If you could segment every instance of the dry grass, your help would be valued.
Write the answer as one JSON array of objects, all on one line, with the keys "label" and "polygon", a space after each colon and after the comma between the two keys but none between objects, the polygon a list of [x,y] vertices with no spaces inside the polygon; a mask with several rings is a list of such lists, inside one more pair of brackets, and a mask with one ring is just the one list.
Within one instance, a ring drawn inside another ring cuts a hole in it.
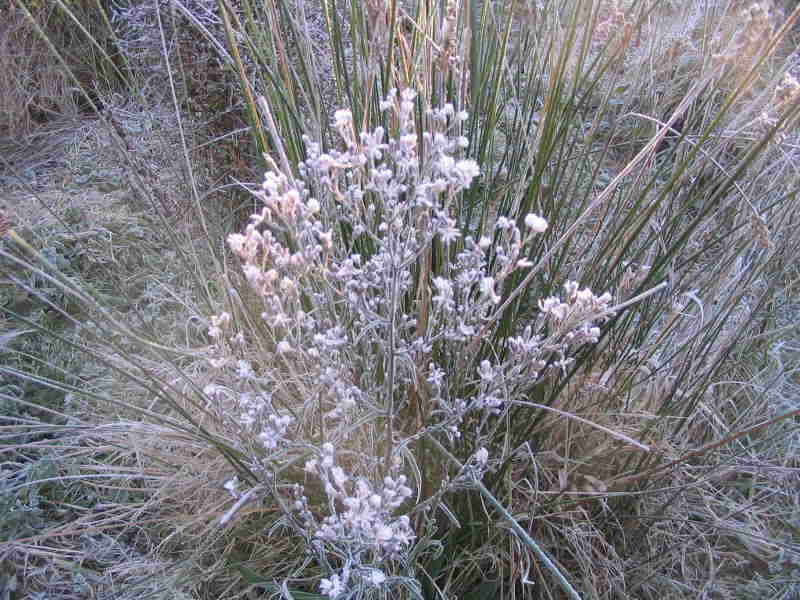
[{"label": "dry grass", "polygon": [[[15,138],[28,134],[37,119],[46,119],[54,114],[75,111],[70,90],[71,84],[51,58],[45,45],[32,30],[21,12],[7,6],[2,11],[2,23],[0,27],[0,135]],[[43,10],[39,16],[44,17]]]}]

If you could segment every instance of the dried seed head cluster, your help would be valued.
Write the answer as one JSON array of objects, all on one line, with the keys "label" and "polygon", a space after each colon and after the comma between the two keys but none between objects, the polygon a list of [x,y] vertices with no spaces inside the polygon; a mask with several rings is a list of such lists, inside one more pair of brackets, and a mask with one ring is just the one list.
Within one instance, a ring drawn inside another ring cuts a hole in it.
[{"label": "dried seed head cluster", "polygon": [[633,31],[634,24],[626,9],[619,0],[606,0],[600,4],[598,11],[598,20],[593,33],[593,44],[597,46],[605,46],[613,37],[618,36],[617,41],[617,46],[609,49],[611,53],[616,52],[620,46],[625,46],[630,41]]},{"label": "dried seed head cluster", "polygon": [[751,4],[740,12],[739,16],[742,27],[736,36],[735,43],[738,49],[749,54],[758,52],[761,47],[772,32],[773,28],[772,20],[770,16],[769,8],[766,2],[756,2]]},{"label": "dried seed head cluster", "polygon": [[[595,322],[608,316],[610,294],[597,295],[568,281],[563,300],[552,296],[539,302],[539,315],[522,330],[510,336],[496,360],[478,357],[486,327],[497,315],[511,275],[533,269],[531,241],[548,231],[547,220],[531,213],[517,222],[500,215],[491,230],[478,238],[456,212],[456,199],[481,173],[475,161],[458,157],[467,140],[456,134],[468,116],[449,105],[422,113],[423,131],[417,129],[414,91],[391,92],[380,105],[392,135],[382,127],[357,133],[350,111],[336,111],[332,124],[341,139],[340,149],[323,151],[320,145],[306,138],[307,158],[299,167],[299,177],[269,171],[257,193],[263,205],[244,230],[227,239],[260,303],[261,320],[272,338],[266,353],[262,342],[257,375],[249,361],[235,355],[243,339],[232,335],[232,318],[225,313],[211,317],[209,332],[217,350],[212,363],[227,385],[210,384],[207,395],[224,401],[261,450],[252,459],[254,471],[274,473],[288,455],[308,457],[304,475],[316,481],[317,498],[295,481],[285,520],[331,570],[319,587],[330,598],[355,587],[386,586],[416,538],[408,515],[411,490],[399,458],[421,434],[452,440],[465,435],[473,449],[473,477],[482,474],[491,462],[481,440],[490,435],[489,418],[523,396],[545,374],[557,375],[571,363],[570,354],[583,344],[596,342],[601,332]],[[392,430],[389,426],[412,412],[409,397],[425,395],[426,408]],[[451,257],[435,270],[428,261],[434,249]],[[363,434],[362,440],[380,439],[381,451],[352,443]]]},{"label": "dried seed head cluster", "polygon": [[[408,546],[415,537],[410,528],[408,517],[404,515],[394,519],[392,515],[414,493],[406,484],[406,476],[395,472],[393,476],[387,474],[377,486],[363,477],[354,479],[336,464],[333,445],[325,442],[321,449],[321,458],[307,461],[305,467],[306,471],[317,476],[324,485],[325,492],[331,504],[331,513],[318,523],[312,514],[306,510],[302,497],[294,506],[312,527],[315,538],[328,541],[334,544],[344,538],[360,548],[371,548],[377,559],[397,555]],[[398,460],[393,466],[396,472],[400,464]]]},{"label": "dried seed head cluster", "polygon": [[759,59],[761,54],[772,40],[775,28],[775,19],[772,13],[771,1],[753,2],[737,14],[733,24],[735,29],[728,41],[719,40],[718,44],[723,47],[713,58],[714,64],[724,72],[727,79],[731,80],[731,88],[735,88],[748,73],[754,61]]},{"label": "dried seed head cluster", "polygon": [[796,110],[800,96],[800,83],[792,73],[786,72],[774,91],[770,102],[756,121],[761,130],[775,129],[773,141],[779,143],[783,141],[787,133],[797,122]]},{"label": "dried seed head cluster", "polygon": [[451,63],[455,63],[458,59],[456,52],[457,18],[458,10],[458,2],[455,0],[447,0],[445,17],[442,24],[440,40],[440,47],[438,59],[439,69],[444,73],[446,73]]},{"label": "dried seed head cluster", "polygon": [[785,73],[781,82],[776,88],[773,97],[773,104],[776,109],[786,108],[795,103],[800,97],[800,83],[792,73]]}]

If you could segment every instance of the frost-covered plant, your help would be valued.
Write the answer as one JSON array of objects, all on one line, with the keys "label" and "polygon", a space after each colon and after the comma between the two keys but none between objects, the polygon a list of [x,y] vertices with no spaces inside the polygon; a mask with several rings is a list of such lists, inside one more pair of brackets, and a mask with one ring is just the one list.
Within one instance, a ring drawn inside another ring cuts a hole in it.
[{"label": "frost-covered plant", "polygon": [[[243,231],[227,238],[258,301],[258,313],[268,341],[229,336],[232,317],[227,313],[212,317],[209,334],[217,343],[212,365],[230,386],[211,384],[205,391],[239,416],[239,424],[258,444],[249,447],[251,471],[264,474],[285,513],[281,523],[303,538],[328,573],[319,589],[333,599],[352,589],[377,589],[399,582],[413,581],[414,565],[407,562],[416,534],[412,527],[414,489],[403,469],[418,473],[418,441],[430,436],[451,444],[467,466],[451,478],[442,456],[439,469],[427,469],[416,483],[418,504],[457,487],[493,467],[487,449],[497,434],[493,422],[543,378],[565,372],[576,349],[599,338],[599,322],[611,315],[610,294],[597,295],[567,281],[564,296],[540,299],[538,313],[524,328],[493,344],[490,337],[508,304],[538,267],[531,258],[531,242],[547,230],[547,220],[530,213],[517,222],[499,216],[490,235],[473,236],[474,225],[461,219],[456,198],[480,173],[477,163],[457,156],[467,141],[456,133],[467,116],[449,105],[423,112],[421,132],[415,121],[415,92],[391,92],[380,105],[386,125],[358,134],[350,111],[336,111],[333,125],[341,137],[341,148],[324,151],[319,143],[306,138],[307,158],[299,167],[299,177],[276,169],[267,173],[257,195],[263,205]],[[238,346],[259,346],[258,356],[237,359]],[[290,474],[285,463],[304,460],[304,475]]]}]

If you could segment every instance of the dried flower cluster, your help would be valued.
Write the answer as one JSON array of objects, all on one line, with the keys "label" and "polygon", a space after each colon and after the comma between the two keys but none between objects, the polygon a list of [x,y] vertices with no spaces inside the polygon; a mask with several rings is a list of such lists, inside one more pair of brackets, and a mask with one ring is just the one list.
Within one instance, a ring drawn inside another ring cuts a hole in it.
[{"label": "dried flower cluster", "polygon": [[726,72],[726,78],[731,80],[731,87],[735,87],[741,78],[746,77],[752,65],[753,60],[757,60],[762,52],[770,42],[773,36],[775,27],[774,17],[771,13],[771,3],[766,1],[752,3],[740,10],[734,21],[734,30],[732,36],[726,40],[720,39],[716,42],[720,47],[720,51],[714,55],[714,64]]},{"label": "dried flower cluster", "polygon": [[749,55],[756,55],[769,38],[773,30],[773,24],[769,9],[768,2],[755,2],[741,10],[739,15],[741,27],[736,36],[735,41],[736,49]]},{"label": "dried flower cluster", "polygon": [[[260,374],[255,374],[249,361],[235,356],[248,340],[232,335],[230,315],[212,316],[209,332],[217,350],[211,364],[232,384],[207,386],[207,395],[225,400],[253,439],[259,439],[263,451],[253,459],[254,470],[271,472],[290,454],[304,458],[306,483],[294,482],[291,501],[284,499],[286,524],[306,541],[330,575],[320,582],[320,591],[332,598],[354,588],[387,586],[416,538],[408,515],[412,493],[400,457],[423,434],[452,440],[466,435],[473,449],[476,477],[485,471],[490,459],[482,441],[489,436],[487,421],[546,374],[563,372],[577,347],[597,341],[601,331],[594,322],[607,316],[611,295],[598,296],[568,281],[564,299],[549,297],[539,302],[539,314],[524,330],[513,335],[489,359],[479,354],[486,326],[501,309],[501,296],[511,275],[531,270],[531,241],[548,230],[547,220],[531,213],[517,223],[501,215],[488,235],[474,236],[455,210],[456,198],[481,172],[474,161],[457,157],[467,140],[455,134],[467,116],[450,105],[423,113],[424,132],[417,129],[414,91],[392,92],[380,106],[392,136],[382,127],[357,134],[350,111],[336,111],[333,124],[341,139],[340,149],[323,151],[320,144],[306,138],[307,160],[299,166],[299,177],[269,171],[257,193],[263,204],[242,233],[229,236],[229,247],[241,259],[243,272],[260,300],[260,316],[272,337],[267,354],[259,353]],[[414,394],[427,404],[406,421]],[[434,269],[430,263],[433,250],[450,258]]]},{"label": "dried flower cluster", "polygon": [[593,34],[593,44],[597,46],[604,46],[617,35],[617,46],[609,49],[612,53],[617,51],[620,46],[624,48],[630,40],[633,32],[634,23],[628,13],[629,9],[618,0],[605,0],[599,4],[598,19]]},{"label": "dried flower cluster", "polygon": [[329,564],[333,556],[343,566],[321,581],[320,590],[333,599],[350,587],[364,584],[368,587],[379,587],[388,581],[382,565],[401,559],[415,538],[408,515],[394,517],[394,513],[414,492],[406,485],[407,477],[399,473],[401,461],[396,458],[388,475],[376,484],[363,477],[354,478],[336,464],[333,444],[326,443],[321,446],[320,456],[306,462],[305,471],[319,478],[323,485],[328,504],[329,514],[320,521],[309,508],[309,499],[303,494],[300,485],[295,488],[292,522],[308,536],[309,542],[322,564]]},{"label": "dried flower cluster", "polygon": [[759,124],[764,129],[776,128],[773,139],[779,143],[784,140],[786,133],[797,121],[796,115],[791,115],[800,100],[800,83],[792,73],[786,71],[781,81],[775,88],[770,104],[760,115]]}]

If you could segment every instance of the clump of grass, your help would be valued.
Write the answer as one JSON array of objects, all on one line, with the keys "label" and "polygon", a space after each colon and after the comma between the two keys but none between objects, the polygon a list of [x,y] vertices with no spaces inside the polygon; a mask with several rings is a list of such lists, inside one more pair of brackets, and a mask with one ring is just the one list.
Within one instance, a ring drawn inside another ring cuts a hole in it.
[{"label": "clump of grass", "polygon": [[[798,505],[784,448],[796,445],[790,357],[772,341],[791,329],[773,325],[790,287],[798,195],[792,143],[798,111],[790,68],[780,46],[797,14],[783,25],[771,24],[762,7],[748,9],[740,23],[724,2],[704,14],[689,5],[554,2],[529,8],[451,1],[434,9],[426,3],[355,2],[313,14],[304,2],[246,5],[240,12],[219,1],[216,15],[227,37],[212,42],[237,75],[255,146],[266,151],[267,176],[252,190],[256,208],[244,230],[227,232],[228,251],[218,254],[198,193],[193,203],[208,250],[191,249],[200,297],[179,300],[207,332],[178,341],[111,311],[22,244],[2,254],[14,268],[29,268],[85,308],[84,336],[72,344],[108,370],[102,381],[74,384],[3,366],[6,375],[50,384],[81,399],[93,425],[70,431],[83,482],[111,500],[74,523],[74,529],[103,525],[174,561],[185,584],[203,596],[263,593],[344,597],[683,597],[790,592],[798,557],[790,520],[769,511],[768,500],[791,512]],[[674,86],[654,90],[648,66],[670,55]]]},{"label": "clump of grass", "polygon": [[[14,5],[5,8],[2,29],[0,33],[0,60],[2,64],[2,74],[0,78],[1,125],[4,136],[19,136],[30,130],[33,120],[45,118],[56,113],[75,108],[69,90],[70,84],[49,57],[45,46],[31,29],[22,12]],[[39,16],[46,20],[45,10],[39,9]]]},{"label": "clump of grass", "polygon": [[[0,120],[0,133],[13,139],[29,135],[34,124],[66,118],[75,119],[80,111],[91,110],[99,95],[124,87],[126,82],[125,63],[115,47],[116,41],[107,15],[99,2],[23,2],[14,0],[3,9],[3,23],[0,29]],[[64,61],[60,64],[54,58],[50,50],[55,47],[59,49]]]}]

